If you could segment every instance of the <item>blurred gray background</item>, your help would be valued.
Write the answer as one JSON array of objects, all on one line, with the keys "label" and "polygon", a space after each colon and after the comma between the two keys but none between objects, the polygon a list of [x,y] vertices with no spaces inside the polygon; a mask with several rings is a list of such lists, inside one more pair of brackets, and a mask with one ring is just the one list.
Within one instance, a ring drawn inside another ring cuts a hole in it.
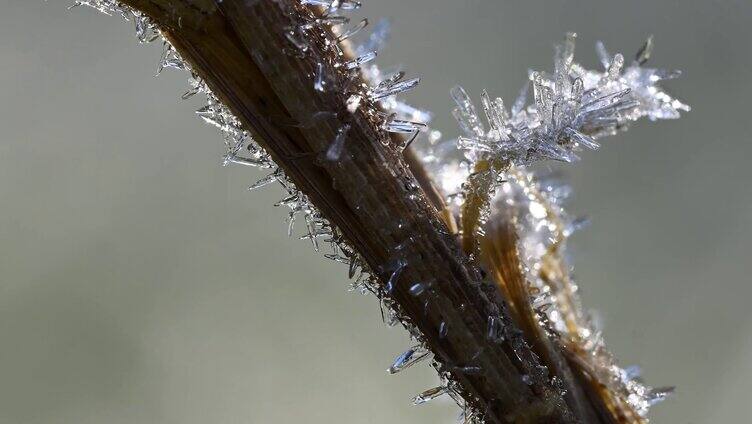
[{"label": "blurred gray background", "polygon": [[[186,86],[183,73],[169,71],[154,79],[160,46],[138,46],[130,24],[83,9],[67,12],[65,0],[0,0],[0,423],[183,423],[452,423],[456,409],[448,403],[411,407],[409,397],[435,383],[434,372],[422,366],[391,377],[384,369],[409,343],[404,331],[383,326],[375,299],[347,292],[346,269],[321,258],[307,243],[286,238],[283,211],[271,206],[281,193],[274,187],[250,195],[245,188],[262,174],[240,167],[221,168],[222,143],[218,133],[192,115],[200,100],[180,101]],[[492,94],[514,97],[530,68],[551,69],[552,46],[570,29],[579,32],[578,60],[593,67],[597,62],[592,47],[599,37],[612,50],[631,56],[650,33],[655,35],[654,65],[684,69],[685,77],[670,84],[671,90],[694,108],[682,121],[637,124],[630,132],[604,141],[602,151],[585,154],[582,163],[567,169],[577,192],[569,210],[590,215],[594,225],[574,238],[572,251],[587,305],[601,312],[608,342],[623,364],[641,364],[649,384],[678,386],[677,394],[652,413],[654,423],[749,422],[749,394],[752,389],[752,318],[749,313],[752,212],[749,117],[752,3],[745,1],[627,1],[368,0],[359,14],[394,17],[394,38],[379,59],[382,65],[401,64],[424,79],[409,99],[436,112],[436,125],[447,136],[455,135],[448,90],[459,82],[474,94],[486,86]]]}]

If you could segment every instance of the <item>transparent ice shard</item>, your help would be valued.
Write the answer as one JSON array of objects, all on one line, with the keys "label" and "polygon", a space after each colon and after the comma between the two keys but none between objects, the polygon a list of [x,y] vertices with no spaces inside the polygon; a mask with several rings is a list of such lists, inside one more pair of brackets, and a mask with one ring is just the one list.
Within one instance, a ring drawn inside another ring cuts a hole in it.
[{"label": "transparent ice shard", "polygon": [[597,150],[600,146],[593,138],[580,132],[573,128],[566,128],[565,133],[569,138],[580,145],[588,148],[593,150]]},{"label": "transparent ice shard", "polygon": [[653,406],[663,401],[673,394],[676,388],[670,386],[668,387],[654,388],[650,389],[646,397],[647,402],[649,406]]},{"label": "transparent ice shard", "polygon": [[255,190],[259,188],[267,186],[273,183],[278,182],[280,178],[283,178],[283,173],[279,169],[274,172],[266,176],[259,180],[255,183],[249,186],[248,190],[251,191]]},{"label": "transparent ice shard", "polygon": [[447,386],[438,386],[433,388],[426,390],[413,398],[413,404],[418,405],[423,404],[443,395],[449,392]]},{"label": "transparent ice shard", "polygon": [[134,13],[133,17],[135,28],[136,36],[140,43],[144,44],[154,42],[162,36],[159,31],[149,18],[139,13]]},{"label": "transparent ice shard", "polygon": [[331,161],[335,161],[339,160],[341,156],[343,151],[346,138],[351,126],[350,124],[345,124],[339,128],[335,137],[335,138],[328,148],[326,154],[327,160]]},{"label": "transparent ice shard", "polygon": [[531,70],[529,77],[533,89],[534,105],[525,109],[525,89],[508,114],[502,99],[493,99],[484,91],[479,95],[484,114],[482,120],[472,100],[461,87],[455,87],[450,93],[457,106],[452,112],[463,134],[457,141],[457,145],[471,161],[487,158],[522,166],[541,160],[572,162],[579,159],[577,152],[583,148],[598,149],[596,139],[627,128],[627,123],[645,116],[652,120],[677,118],[680,111],[689,110],[688,106],[673,98],[655,84],[662,78],[673,74],[663,71],[639,67],[651,50],[652,40],[646,43],[634,64],[626,68],[622,54],[608,55],[602,46],[598,48],[601,59],[607,59],[605,72],[587,70],[573,61],[575,34],[569,33],[562,45],[556,48],[553,75]]},{"label": "transparent ice shard", "polygon": [[399,259],[397,263],[388,280],[386,284],[385,289],[387,293],[392,293],[396,284],[397,284],[402,273],[407,266],[407,262],[403,259]]},{"label": "transparent ice shard", "polygon": [[653,41],[653,37],[651,34],[647,39],[643,45],[638,51],[635,56],[635,63],[639,66],[641,66],[647,62],[652,54],[653,46],[654,46]]},{"label": "transparent ice shard", "polygon": [[316,70],[314,76],[314,89],[320,92],[324,92],[325,90],[326,80],[325,67],[323,63],[319,62],[316,65]]},{"label": "transparent ice shard", "polygon": [[466,91],[460,86],[455,86],[450,92],[451,95],[457,107],[452,111],[453,115],[460,125],[460,128],[469,136],[474,135],[480,137],[485,137],[485,131],[472,101]]},{"label": "transparent ice shard", "polygon": [[387,371],[390,374],[395,374],[420,362],[428,357],[430,353],[429,351],[420,346],[413,346],[395,358],[392,364]]},{"label": "transparent ice shard", "polygon": [[400,72],[388,80],[384,81],[371,91],[370,96],[373,100],[377,100],[407,91],[413,88],[419,84],[421,78],[412,78],[404,81],[400,81],[404,74]]},{"label": "transparent ice shard", "polygon": [[414,283],[409,289],[410,294],[414,296],[419,296],[425,292],[428,287],[428,284],[424,283]]},{"label": "transparent ice shard", "polygon": [[298,30],[298,28],[291,27],[283,33],[289,43],[292,47],[292,49],[287,48],[283,49],[283,52],[291,56],[300,57],[305,57],[306,53],[310,48],[308,40],[305,36],[303,32]]},{"label": "transparent ice shard", "polygon": [[370,51],[352,60],[344,63],[346,69],[350,70],[358,68],[363,64],[371,61],[375,59],[378,54],[374,51]]},{"label": "transparent ice shard", "polygon": [[185,71],[186,67],[185,63],[178,53],[171,44],[165,42],[163,48],[163,53],[158,65],[157,74],[158,76],[165,68],[172,68]]},{"label": "transparent ice shard", "polygon": [[426,128],[426,124],[418,122],[409,121],[395,118],[396,114],[393,114],[386,118],[382,126],[386,131],[396,133],[412,133],[416,132]]},{"label": "transparent ice shard", "polygon": [[68,8],[71,9],[81,6],[86,6],[94,9],[106,15],[120,14],[126,21],[129,17],[129,11],[125,8],[116,0],[77,0]]},{"label": "transparent ice shard", "polygon": [[607,69],[606,81],[615,81],[619,76],[621,72],[624,65],[624,57],[618,52],[612,59]]},{"label": "transparent ice shard", "polygon": [[446,322],[442,321],[439,326],[438,331],[439,338],[443,339],[447,336],[448,332],[448,326]]},{"label": "transparent ice shard", "polygon": [[489,315],[487,322],[487,338],[490,340],[495,341],[499,340],[502,336],[502,324],[499,317],[495,315]]},{"label": "transparent ice shard", "polygon": [[361,3],[356,1],[346,0],[301,0],[301,4],[305,5],[316,6],[322,7],[328,10],[329,12],[333,12],[339,10],[352,10],[357,9],[361,7]]}]

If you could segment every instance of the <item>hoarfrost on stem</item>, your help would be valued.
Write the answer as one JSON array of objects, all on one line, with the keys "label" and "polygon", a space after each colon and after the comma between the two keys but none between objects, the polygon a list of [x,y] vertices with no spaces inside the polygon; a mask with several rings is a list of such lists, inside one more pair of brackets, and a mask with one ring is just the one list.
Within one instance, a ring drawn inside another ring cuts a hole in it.
[{"label": "hoarfrost on stem", "polygon": [[570,33],[563,44],[556,48],[553,74],[534,71],[529,74],[534,98],[533,103],[525,107],[527,87],[509,112],[500,98],[492,99],[485,91],[480,94],[483,118],[465,91],[460,87],[455,87],[451,92],[457,106],[453,112],[463,133],[458,140],[458,147],[466,151],[469,158],[474,161],[480,158],[502,161],[516,165],[526,165],[546,159],[568,162],[578,160],[577,153],[584,148],[598,149],[597,139],[626,129],[629,123],[645,117],[651,120],[678,118],[681,111],[689,111],[690,107],[669,95],[659,84],[663,80],[675,78],[680,72],[642,67],[652,51],[652,41],[647,42],[630,65],[626,67],[624,58],[620,53],[610,57],[600,42],[598,50],[604,66],[603,71],[589,70],[574,62],[575,33]]}]

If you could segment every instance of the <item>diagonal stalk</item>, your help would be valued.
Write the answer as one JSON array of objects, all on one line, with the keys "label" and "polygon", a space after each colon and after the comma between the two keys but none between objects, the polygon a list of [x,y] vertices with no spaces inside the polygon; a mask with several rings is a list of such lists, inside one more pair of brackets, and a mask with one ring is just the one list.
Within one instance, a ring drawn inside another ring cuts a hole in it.
[{"label": "diagonal stalk", "polygon": [[[285,54],[291,42],[283,36],[299,15],[312,12],[294,0],[121,0],[125,4],[150,16],[175,48],[274,159],[291,180],[335,227],[385,285],[390,279],[395,261],[404,261],[405,266],[388,294],[408,327],[412,327],[435,356],[438,370],[453,382],[453,388],[489,423],[556,423],[593,422],[594,412],[569,404],[562,393],[569,391],[559,378],[555,384],[514,323],[496,285],[484,281],[484,275],[476,263],[466,255],[445,222],[445,214],[418,162],[404,153],[382,128],[378,117],[363,106],[351,113],[344,108],[348,97],[344,81],[336,81],[331,90],[317,91],[313,82],[318,57],[342,62],[323,46],[337,38],[327,26],[308,44],[305,56]],[[334,161],[325,159],[328,147],[344,125],[349,125],[342,156]],[[488,324],[492,321],[502,323],[502,337],[488,338]],[[323,119],[312,120],[321,111],[328,112]],[[410,290],[418,283],[425,290]]]}]

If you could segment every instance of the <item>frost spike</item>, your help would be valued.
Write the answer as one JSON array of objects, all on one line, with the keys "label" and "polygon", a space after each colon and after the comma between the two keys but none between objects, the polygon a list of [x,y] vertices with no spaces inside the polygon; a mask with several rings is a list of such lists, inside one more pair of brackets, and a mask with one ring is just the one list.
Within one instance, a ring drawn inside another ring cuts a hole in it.
[{"label": "frost spike", "polygon": [[282,176],[281,169],[274,172],[259,180],[248,188],[249,191],[252,191],[262,187],[266,186],[275,182]]},{"label": "frost spike", "polygon": [[482,90],[481,95],[481,102],[488,122],[492,130],[499,132],[503,130],[506,125],[504,106],[502,98],[497,98],[492,102],[486,90]]},{"label": "frost spike", "polygon": [[398,94],[409,90],[413,88],[419,84],[420,78],[417,77],[406,80],[389,85],[379,86],[371,92],[370,97],[374,100],[378,100],[389,96]]},{"label": "frost spike", "polygon": [[473,134],[482,138],[485,134],[485,131],[476,111],[475,106],[466,91],[461,86],[457,85],[450,90],[450,93],[457,106],[453,111],[453,114],[455,118],[460,124],[464,131],[469,135]]},{"label": "frost spike", "polygon": [[340,159],[344,146],[347,134],[349,132],[351,125],[349,124],[345,124],[339,128],[336,135],[334,141],[330,145],[327,150],[326,155],[327,160],[332,161],[336,161]]},{"label": "frost spike", "polygon": [[649,406],[653,406],[663,401],[674,393],[675,388],[671,386],[667,387],[653,388],[649,390],[646,396],[646,401],[648,402]]},{"label": "frost spike", "polygon": [[613,81],[617,79],[623,67],[624,63],[624,57],[620,53],[616,53],[611,61],[607,70],[607,78],[606,76],[607,81]]},{"label": "frost spike", "polygon": [[371,61],[375,59],[377,55],[376,51],[371,51],[360,56],[352,60],[345,63],[346,69],[350,70],[355,69],[359,67],[363,64]]},{"label": "frost spike", "polygon": [[654,46],[653,41],[653,35],[650,35],[646,40],[644,44],[636,54],[635,61],[637,65],[642,65],[648,61],[651,55]]},{"label": "frost spike", "polygon": [[593,150],[597,150],[600,146],[593,138],[578,131],[573,128],[568,128],[564,131],[566,131],[567,135],[578,144]]},{"label": "frost spike", "polygon": [[439,386],[426,390],[413,398],[413,404],[418,405],[423,404],[436,398],[447,393],[449,389],[445,386]]},{"label": "frost spike", "polygon": [[403,271],[407,266],[407,262],[402,259],[398,261],[397,267],[393,271],[388,280],[385,288],[387,293],[391,293],[399,279],[399,278]]},{"label": "frost spike", "polygon": [[387,371],[390,374],[395,374],[414,365],[419,362],[420,362],[428,357],[430,353],[429,351],[419,346],[414,346],[396,357],[394,361]]},{"label": "frost spike", "polygon": [[352,10],[357,9],[361,7],[361,3],[356,1],[344,0],[301,0],[301,4],[306,5],[323,7],[330,11],[335,11],[340,9],[345,10]]},{"label": "frost spike", "polygon": [[426,127],[426,124],[422,123],[399,119],[395,118],[396,114],[392,114],[387,118],[382,126],[386,131],[396,133],[406,133],[410,134],[423,129]]},{"label": "frost spike", "polygon": [[325,68],[323,63],[319,62],[316,65],[316,70],[314,76],[314,88],[316,91],[323,92],[325,91],[326,78],[325,77]]},{"label": "frost spike", "polygon": [[416,283],[411,286],[409,290],[410,294],[414,296],[418,296],[422,294],[426,289],[427,285],[423,283]]},{"label": "frost spike", "polygon": [[439,338],[442,339],[446,337],[448,333],[448,326],[445,321],[442,321],[440,324],[438,331]]},{"label": "frost spike", "polygon": [[575,50],[576,43],[577,33],[573,32],[567,32],[566,37],[562,54],[563,64],[567,70],[572,66]]}]

